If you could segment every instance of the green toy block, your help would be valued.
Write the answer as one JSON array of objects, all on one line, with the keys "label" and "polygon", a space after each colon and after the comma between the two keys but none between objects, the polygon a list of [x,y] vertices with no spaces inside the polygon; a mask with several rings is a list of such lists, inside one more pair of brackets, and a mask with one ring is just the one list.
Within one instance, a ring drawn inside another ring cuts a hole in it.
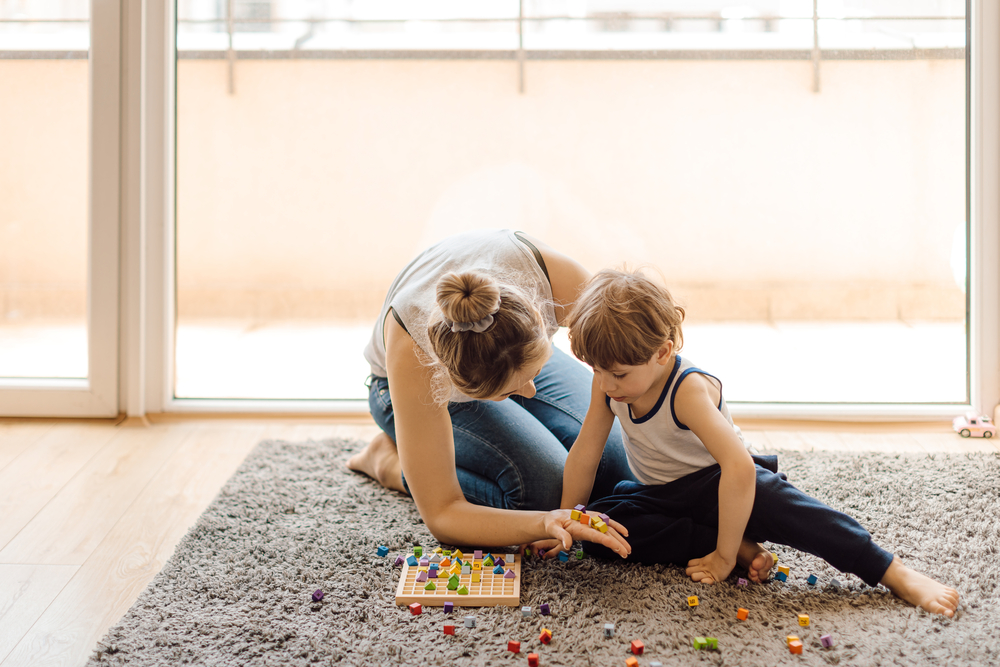
[{"label": "green toy block", "polygon": [[413,549],[413,554],[418,558],[422,557],[423,550],[421,546],[415,546]]},{"label": "green toy block", "polygon": [[436,584],[432,581],[427,581],[429,582],[425,585],[424,590],[432,591],[436,590]]},{"label": "green toy block", "polygon": [[705,650],[708,645],[708,640],[704,637],[695,637],[693,641],[693,647],[697,650]]},{"label": "green toy block", "polygon": [[585,555],[583,550],[577,550],[576,553],[576,558],[581,560],[585,557],[583,556]]},{"label": "green toy block", "polygon": [[450,590],[456,590],[459,586],[459,577],[456,575],[452,575],[449,580],[447,587]]},{"label": "green toy block", "polygon": [[461,585],[457,590],[457,594],[460,595],[468,595],[469,593],[468,589],[465,585]]},{"label": "green toy block", "polygon": [[707,637],[706,640],[707,644],[707,648],[711,650],[718,650],[718,639],[713,637]]}]

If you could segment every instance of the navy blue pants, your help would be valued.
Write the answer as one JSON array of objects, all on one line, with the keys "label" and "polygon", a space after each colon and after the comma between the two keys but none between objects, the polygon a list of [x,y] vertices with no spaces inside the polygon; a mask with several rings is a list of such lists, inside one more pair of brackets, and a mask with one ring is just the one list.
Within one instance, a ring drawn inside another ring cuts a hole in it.
[{"label": "navy blue pants", "polygon": [[[721,466],[714,465],[664,485],[644,485],[631,481],[622,481],[615,486],[613,494],[591,503],[587,509],[607,514],[628,528],[632,553],[629,559],[648,564],[665,563],[686,566],[689,560],[707,555],[716,549],[719,506],[718,495]],[[829,507],[799,490],[788,482],[784,473],[777,473],[777,456],[754,456],[757,474],[754,504],[744,536],[751,541],[781,544],[818,556],[840,571],[853,573],[871,586],[878,585],[894,556],[874,543],[869,533],[853,518]],[[605,558],[617,557],[610,549],[591,542],[583,542],[584,551]]]}]

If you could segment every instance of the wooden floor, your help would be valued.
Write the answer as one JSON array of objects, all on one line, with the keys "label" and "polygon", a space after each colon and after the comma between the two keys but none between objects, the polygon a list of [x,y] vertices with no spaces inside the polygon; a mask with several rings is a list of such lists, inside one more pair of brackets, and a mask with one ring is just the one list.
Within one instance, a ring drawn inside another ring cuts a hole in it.
[{"label": "wooden floor", "polygon": [[[121,617],[170,556],[178,542],[256,443],[269,437],[295,441],[341,436],[369,440],[377,428],[369,422],[296,422],[289,420],[172,419],[146,425],[87,422],[0,421],[0,667],[83,664],[107,629]],[[744,431],[761,449],[936,452],[997,451],[992,441],[958,438],[947,425],[865,425],[778,423],[744,423]]]}]

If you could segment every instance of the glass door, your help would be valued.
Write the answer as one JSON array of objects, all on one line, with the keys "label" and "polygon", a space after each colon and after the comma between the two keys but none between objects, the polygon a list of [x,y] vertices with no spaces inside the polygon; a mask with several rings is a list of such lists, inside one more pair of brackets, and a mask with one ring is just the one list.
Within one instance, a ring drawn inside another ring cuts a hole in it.
[{"label": "glass door", "polygon": [[117,349],[118,345],[119,42],[120,0],[6,0],[0,7],[0,190],[0,416],[112,416],[118,413]]}]

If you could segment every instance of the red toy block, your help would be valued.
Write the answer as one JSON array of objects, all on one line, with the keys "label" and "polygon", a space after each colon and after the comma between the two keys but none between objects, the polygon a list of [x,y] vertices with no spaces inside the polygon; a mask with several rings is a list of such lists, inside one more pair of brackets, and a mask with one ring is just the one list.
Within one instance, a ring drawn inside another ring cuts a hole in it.
[{"label": "red toy block", "polygon": [[516,653],[520,652],[520,641],[509,641],[507,649],[509,652]]},{"label": "red toy block", "polygon": [[549,644],[552,638],[552,632],[545,628],[543,628],[539,637],[539,641],[544,644]]},{"label": "red toy block", "polygon": [[539,658],[537,654],[533,653],[529,653],[527,657],[528,659],[528,663],[529,667],[538,667],[539,663]]},{"label": "red toy block", "polygon": [[421,603],[415,602],[409,605],[409,609],[412,615],[420,615],[422,612],[422,608]]},{"label": "red toy block", "polygon": [[637,655],[641,655],[644,650],[644,645],[642,641],[638,640],[633,640],[631,643],[631,650],[633,654]]},{"label": "red toy block", "polygon": [[737,618],[740,620],[747,620],[748,616],[748,610],[744,608],[739,608],[737,612]]},{"label": "red toy block", "polygon": [[455,626],[452,624],[447,624],[443,626],[443,630],[444,634],[449,635],[455,635]]}]

